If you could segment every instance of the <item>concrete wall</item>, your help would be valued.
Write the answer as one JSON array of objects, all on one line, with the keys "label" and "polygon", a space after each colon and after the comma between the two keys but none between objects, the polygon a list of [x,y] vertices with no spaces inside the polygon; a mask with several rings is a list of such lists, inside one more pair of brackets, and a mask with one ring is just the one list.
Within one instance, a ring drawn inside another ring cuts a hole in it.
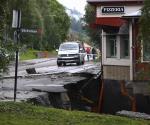
[{"label": "concrete wall", "polygon": [[104,79],[108,79],[119,80],[130,80],[130,67],[128,66],[113,66],[115,65],[111,66],[110,65],[108,66],[103,66]]}]

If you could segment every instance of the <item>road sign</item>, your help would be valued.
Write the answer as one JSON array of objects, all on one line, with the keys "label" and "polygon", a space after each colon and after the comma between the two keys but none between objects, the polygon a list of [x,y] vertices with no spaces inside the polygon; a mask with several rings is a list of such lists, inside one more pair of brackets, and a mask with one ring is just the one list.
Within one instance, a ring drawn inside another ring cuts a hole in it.
[{"label": "road sign", "polygon": [[21,26],[21,11],[19,10],[13,10],[13,17],[12,24],[12,28],[20,28]]},{"label": "road sign", "polygon": [[43,30],[39,28],[40,29],[26,29],[22,28],[21,31],[23,33],[30,33],[37,34],[35,33],[39,34],[42,34],[43,32]]},{"label": "road sign", "polygon": [[39,31],[35,29],[21,29],[21,32],[24,33],[37,33]]}]

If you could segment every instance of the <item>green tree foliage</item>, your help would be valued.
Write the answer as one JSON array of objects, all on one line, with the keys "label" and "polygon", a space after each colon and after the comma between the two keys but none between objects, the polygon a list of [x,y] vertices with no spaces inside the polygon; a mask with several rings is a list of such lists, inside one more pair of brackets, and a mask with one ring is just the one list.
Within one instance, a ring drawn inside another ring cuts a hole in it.
[{"label": "green tree foliage", "polygon": [[41,32],[37,34],[29,33],[21,33],[20,35],[20,39],[19,46],[27,45],[27,47],[31,47],[35,49],[42,50],[52,50],[56,47],[62,42],[66,39],[70,25],[70,19],[66,13],[64,7],[55,0],[0,0],[0,72],[5,70],[8,63],[9,63],[9,58],[5,56],[7,55],[11,55],[7,53],[14,53],[15,48],[15,42],[13,41],[14,37],[13,34],[16,29],[12,29],[12,15],[13,9],[17,9],[21,10],[22,14],[21,21],[21,28],[28,29],[40,29]]},{"label": "green tree foliage", "polygon": [[77,40],[86,42],[89,41],[89,38],[83,28],[83,21],[81,17],[78,21],[76,18],[72,17],[71,17],[71,21],[70,32],[69,32],[67,40],[72,41]]},{"label": "green tree foliage", "polygon": [[[40,34],[25,33],[21,33],[21,42],[22,44],[26,44],[30,47],[31,47],[35,49],[46,50],[51,50],[53,49],[57,46],[63,41],[64,41],[67,35],[69,27],[70,27],[70,20],[68,16],[65,11],[65,8],[55,0],[12,0],[14,1],[9,1],[9,13],[11,18],[10,19],[11,21],[12,10],[15,9],[20,9],[22,13],[22,18],[21,27],[27,29],[37,29],[42,32],[38,33]],[[10,24],[9,24],[10,26],[12,25]]]},{"label": "green tree foliage", "polygon": [[82,27],[81,20],[76,20],[75,18],[71,18],[71,29],[75,31],[76,32],[82,32]]},{"label": "green tree foliage", "polygon": [[142,39],[144,39],[144,42],[149,41],[150,41],[150,1],[149,0],[145,0],[144,3],[144,7],[142,9],[142,14],[140,22],[141,24],[141,31]]},{"label": "green tree foliage", "polygon": [[85,29],[87,33],[91,39],[91,40],[95,45],[100,46],[100,30],[96,27],[94,26],[95,20],[96,15],[95,8],[89,4],[87,4],[87,6],[85,8],[85,13],[84,20],[86,24],[85,27]]},{"label": "green tree foliage", "polygon": [[[69,30],[70,24],[70,20],[68,16],[65,12],[65,8],[61,5],[59,4],[54,0],[48,0],[47,2],[49,3],[45,4],[45,8],[47,5],[47,10],[45,10],[44,6],[40,6],[43,7],[42,11],[41,11],[44,16],[44,33],[43,31],[44,35],[43,37],[44,41],[42,42],[47,41],[45,45],[46,45],[45,48],[48,47],[47,49],[52,49],[59,46],[59,44],[65,40],[68,33],[67,31]],[[51,46],[49,46],[50,44],[51,42]],[[42,0],[38,0],[40,1]]]},{"label": "green tree foliage", "polygon": [[8,50],[6,46],[7,45],[3,43],[6,41],[2,40],[5,38],[3,38],[4,36],[7,18],[7,6],[6,8],[7,4],[7,1],[5,0],[1,0],[0,3],[1,1],[0,8],[0,73],[1,73],[5,71],[6,71],[8,63],[9,63],[9,60],[7,56],[6,55],[6,54]]}]

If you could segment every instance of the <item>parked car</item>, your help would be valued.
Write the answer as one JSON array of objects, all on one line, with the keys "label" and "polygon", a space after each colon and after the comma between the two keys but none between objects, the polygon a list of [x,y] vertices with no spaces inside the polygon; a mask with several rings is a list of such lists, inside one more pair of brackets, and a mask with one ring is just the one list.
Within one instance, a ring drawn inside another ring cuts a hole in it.
[{"label": "parked car", "polygon": [[65,65],[67,64],[65,63],[76,63],[77,65],[84,64],[84,60],[85,54],[84,45],[83,47],[82,43],[78,42],[64,42],[66,43],[62,43],[59,48],[58,53],[57,64],[58,66]]}]

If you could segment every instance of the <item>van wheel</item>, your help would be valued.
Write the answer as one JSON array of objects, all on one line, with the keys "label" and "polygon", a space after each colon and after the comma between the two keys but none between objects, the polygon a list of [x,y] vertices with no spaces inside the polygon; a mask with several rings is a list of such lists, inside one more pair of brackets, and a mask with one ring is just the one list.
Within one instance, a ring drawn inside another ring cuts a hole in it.
[{"label": "van wheel", "polygon": [[63,66],[66,66],[66,63],[64,61]]},{"label": "van wheel", "polygon": [[84,65],[84,59],[82,62],[82,65]]},{"label": "van wheel", "polygon": [[62,66],[62,63],[57,63],[58,68],[59,67]]},{"label": "van wheel", "polygon": [[79,66],[81,64],[80,60],[77,62],[75,63]]},{"label": "van wheel", "polygon": [[75,63],[79,66],[80,64],[80,62]]},{"label": "van wheel", "polygon": [[83,66],[85,62],[84,58],[81,63]]}]

